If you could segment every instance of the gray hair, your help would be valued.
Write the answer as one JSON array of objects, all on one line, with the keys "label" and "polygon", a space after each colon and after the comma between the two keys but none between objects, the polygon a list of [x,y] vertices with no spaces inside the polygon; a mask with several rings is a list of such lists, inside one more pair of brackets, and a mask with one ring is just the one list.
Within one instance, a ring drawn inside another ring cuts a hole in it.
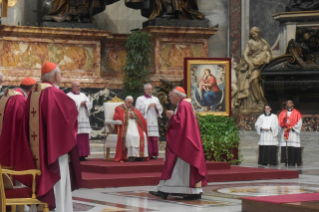
[{"label": "gray hair", "polygon": [[186,98],[186,94],[183,93],[175,89],[173,89],[174,93],[178,95],[183,98]]},{"label": "gray hair", "polygon": [[144,83],[144,88],[145,90],[147,86],[149,86],[153,87],[152,84],[148,83],[146,83],[145,85]]},{"label": "gray hair", "polygon": [[55,76],[57,72],[58,74],[60,71],[59,67],[57,66],[54,70],[41,76],[41,81],[45,81],[52,82],[52,80]]},{"label": "gray hair", "polygon": [[134,102],[134,98],[131,96],[127,96],[125,99],[125,101],[129,99],[132,99]]}]

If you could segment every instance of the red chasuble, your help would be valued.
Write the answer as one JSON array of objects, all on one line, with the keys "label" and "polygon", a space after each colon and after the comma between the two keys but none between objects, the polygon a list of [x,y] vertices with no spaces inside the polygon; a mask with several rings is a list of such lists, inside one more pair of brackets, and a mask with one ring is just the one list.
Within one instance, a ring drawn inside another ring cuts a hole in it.
[{"label": "red chasuble", "polygon": [[20,92],[13,91],[8,89],[3,96],[0,101],[0,135],[1,133],[0,142],[0,161],[2,166],[14,166],[15,163],[14,158],[15,154],[15,150],[18,146],[16,142],[18,141],[19,137],[18,138],[20,128],[23,118],[26,99],[23,94],[18,93]]},{"label": "red chasuble", "polygon": [[[38,199],[49,204],[50,208],[55,208],[55,200],[53,187],[56,182],[60,180],[60,174],[58,158],[64,154],[69,153],[71,162],[70,165],[70,175],[72,186],[72,190],[79,188],[81,185],[81,173],[76,139],[77,131],[77,123],[78,111],[73,100],[66,95],[63,91],[58,89],[49,83],[38,83],[33,88],[26,103],[24,120],[22,128],[25,131],[19,135],[19,147],[17,151],[16,163],[15,167],[17,171],[36,168],[42,170],[42,175],[37,178],[36,186]],[[31,178],[18,178],[23,184],[31,186]]]},{"label": "red chasuble", "polygon": [[115,161],[119,162],[120,161],[128,160],[127,157],[127,150],[125,144],[126,140],[127,128],[128,130],[129,113],[130,111],[134,112],[135,118],[137,123],[139,135],[140,137],[140,157],[144,157],[144,146],[146,141],[147,143],[147,139],[145,142],[143,132],[145,132],[147,138],[147,122],[140,112],[134,107],[133,107],[129,110],[125,108],[124,104],[117,107],[116,106],[115,113],[113,119],[114,120],[118,120],[122,121],[122,125],[120,126],[116,126],[114,131],[118,132],[118,127],[120,127],[118,137],[117,145],[116,150]]},{"label": "red chasuble", "polygon": [[[288,110],[283,110],[279,115],[279,120],[278,118],[279,124],[280,126],[285,129],[284,136],[285,140],[287,141],[289,137],[289,133],[291,128],[292,128],[298,123],[301,118],[302,117],[300,112],[298,110],[294,109],[291,112],[290,116],[288,118],[287,111]],[[287,123],[287,117],[289,121],[289,123]]]},{"label": "red chasuble", "polygon": [[179,103],[178,108],[176,114],[171,117],[168,128],[166,137],[167,139],[166,155],[164,167],[161,178],[163,180],[167,180],[171,178],[172,173],[177,157],[181,158],[191,166],[190,181],[190,187],[194,188],[203,186],[207,184],[207,171],[202,144],[198,123],[196,116],[191,104],[183,99]]},{"label": "red chasuble", "polygon": [[25,96],[24,92],[20,89],[22,88],[17,87],[19,88],[17,88],[13,90],[20,93],[24,96]]}]

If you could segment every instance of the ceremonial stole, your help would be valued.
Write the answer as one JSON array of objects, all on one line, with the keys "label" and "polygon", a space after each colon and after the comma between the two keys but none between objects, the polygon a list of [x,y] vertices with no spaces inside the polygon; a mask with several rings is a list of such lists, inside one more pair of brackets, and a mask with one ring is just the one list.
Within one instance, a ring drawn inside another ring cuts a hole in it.
[{"label": "ceremonial stole", "polygon": [[142,131],[141,133],[140,127],[139,129],[138,127],[139,135],[142,135],[142,137],[140,137],[140,148],[139,153],[140,151],[140,157],[144,157],[144,147],[145,143],[144,138],[144,134],[145,130],[141,121],[138,116],[135,112],[135,107],[134,107],[130,110],[129,110],[123,105],[120,107],[123,111],[124,109],[123,126],[121,138],[122,142],[122,148],[123,152],[126,148],[125,145],[126,140],[126,136],[128,128],[129,114],[130,111],[134,112],[136,123],[141,127]]},{"label": "ceremonial stole", "polygon": [[[189,103],[190,103],[191,106],[195,117],[196,120],[197,118],[196,112],[192,104],[191,103],[191,99],[189,98],[182,100]],[[202,186],[202,181],[198,182],[195,186],[195,188],[201,188]]]},{"label": "ceremonial stole", "polygon": [[[279,124],[280,126],[285,129],[284,134],[284,138],[287,142],[289,138],[289,136],[290,130],[298,123],[301,118],[301,116],[300,112],[295,109],[293,109],[289,117],[287,114],[287,110],[282,111],[279,115],[279,120],[278,118]],[[287,118],[289,122],[288,124],[287,122]]]},{"label": "ceremonial stole", "polygon": [[6,93],[1,97],[0,102],[0,136],[1,136],[3,124],[4,114],[5,109],[7,102],[8,101],[10,97],[17,95],[22,95],[22,94],[13,90],[8,89],[4,92]]},{"label": "ceremonial stole", "polygon": [[40,138],[39,140],[40,128],[39,124],[40,118],[40,108],[39,104],[40,98],[42,91],[46,89],[47,88],[52,87],[52,85],[44,83],[36,83],[32,90],[30,101],[29,123],[29,138],[31,151],[36,165],[37,169],[40,169],[40,155],[39,144]]}]

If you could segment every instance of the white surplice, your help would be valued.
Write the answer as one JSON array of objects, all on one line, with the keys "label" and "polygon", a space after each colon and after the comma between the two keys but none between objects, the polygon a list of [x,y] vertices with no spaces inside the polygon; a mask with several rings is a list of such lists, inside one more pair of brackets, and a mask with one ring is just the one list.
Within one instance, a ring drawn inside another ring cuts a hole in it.
[{"label": "white surplice", "polygon": [[[87,96],[83,93],[75,94],[71,92],[70,91],[67,95],[74,100],[75,103],[79,113],[78,118],[78,134],[89,134],[91,131],[90,122],[89,120],[90,112],[92,108],[92,104]],[[82,106],[81,108],[81,102],[84,102],[82,101],[86,101],[86,108]]]},{"label": "white surplice", "polygon": [[[278,141],[277,137],[279,129],[278,128],[278,119],[276,115],[274,114],[267,116],[264,114],[263,114],[259,116],[255,124],[255,126],[258,136],[259,134],[259,139],[258,144],[260,145],[267,146],[271,146],[278,145]],[[268,130],[261,130],[261,128],[266,129]]]},{"label": "white surplice", "polygon": [[[302,126],[302,118],[300,118],[300,119],[296,125],[290,130],[288,139],[287,144],[288,147],[300,147],[300,134]],[[280,146],[285,147],[286,147],[286,140],[284,138],[284,128],[281,128],[281,139]],[[290,116],[291,112],[292,111],[288,111],[287,114],[288,118]],[[288,121],[289,123],[289,120]]]},{"label": "white surplice", "polygon": [[72,194],[71,187],[70,174],[69,169],[68,154],[64,154],[58,158],[60,171],[60,179],[54,186],[54,193],[55,197],[56,207],[55,211],[60,212],[73,212]]},{"label": "white surplice", "polygon": [[[151,137],[159,137],[159,133],[158,122],[157,117],[161,117],[161,115],[163,111],[163,109],[160,103],[158,98],[154,96],[151,96],[151,98],[146,98],[143,94],[143,96],[138,97],[136,101],[136,108],[142,113],[143,117],[147,120],[148,132],[148,136]],[[148,110],[148,105],[152,103],[155,103],[157,108],[157,112],[154,107],[152,107],[149,109]]]},{"label": "white surplice", "polygon": [[[157,186],[156,190],[154,191],[160,191],[168,193],[172,193],[191,194],[199,194],[203,192],[202,187],[194,188],[190,187],[190,164],[189,164],[180,158],[178,156],[172,173],[171,178],[167,180],[160,180],[160,182]],[[175,115],[177,111],[179,106],[179,104],[178,103],[174,113]]]}]

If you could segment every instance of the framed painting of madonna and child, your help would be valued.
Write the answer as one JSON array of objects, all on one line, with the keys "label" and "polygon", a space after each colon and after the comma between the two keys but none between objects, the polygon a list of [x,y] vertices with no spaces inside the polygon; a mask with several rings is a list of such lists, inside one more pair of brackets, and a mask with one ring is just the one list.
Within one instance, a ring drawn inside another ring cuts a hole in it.
[{"label": "framed painting of madonna and child", "polygon": [[191,99],[191,103],[193,106],[194,110],[202,115],[210,114],[226,116],[231,116],[231,106],[230,108],[231,100],[231,58],[184,58],[184,87],[187,94],[187,98]]}]

